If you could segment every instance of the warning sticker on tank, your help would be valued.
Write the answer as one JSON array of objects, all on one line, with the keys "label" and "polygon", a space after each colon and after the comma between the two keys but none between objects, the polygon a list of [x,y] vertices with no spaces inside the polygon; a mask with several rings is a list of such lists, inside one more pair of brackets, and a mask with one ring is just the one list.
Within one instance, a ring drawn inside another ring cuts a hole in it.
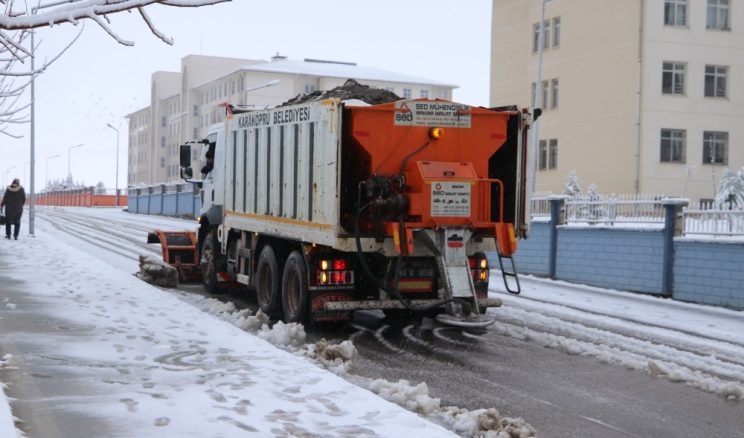
[{"label": "warning sticker on tank", "polygon": [[427,126],[446,127],[471,128],[471,106],[445,101],[395,101],[394,121],[394,125],[403,126]]},{"label": "warning sticker on tank", "polygon": [[431,182],[431,217],[470,217],[471,195],[471,186],[469,182]]}]

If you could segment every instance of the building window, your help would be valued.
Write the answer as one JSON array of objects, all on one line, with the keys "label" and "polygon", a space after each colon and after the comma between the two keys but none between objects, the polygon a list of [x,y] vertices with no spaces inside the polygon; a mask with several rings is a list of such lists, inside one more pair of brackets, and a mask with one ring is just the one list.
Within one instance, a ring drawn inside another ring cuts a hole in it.
[{"label": "building window", "polygon": [[423,98],[428,98],[429,96],[429,90],[423,89],[421,89],[420,92],[420,97]]},{"label": "building window", "polygon": [[557,168],[558,144],[558,139],[551,139],[547,140],[539,140],[538,161],[538,170],[555,169]]},{"label": "building window", "polygon": [[705,68],[705,78],[704,93],[705,97],[721,97],[725,98],[727,95],[727,67],[721,66],[715,66],[707,65]]},{"label": "building window", "polygon": [[664,24],[670,26],[687,26],[687,0],[664,0]]},{"label": "building window", "polygon": [[411,99],[412,93],[411,89],[409,88],[404,88],[403,91],[403,95],[404,99]]},{"label": "building window", "polygon": [[196,128],[193,128],[193,133],[192,138],[193,140],[197,140],[198,136],[198,128],[194,127]]},{"label": "building window", "polygon": [[560,45],[560,31],[561,19],[560,17],[556,17],[552,19],[553,23],[553,47],[559,47]]},{"label": "building window", "polygon": [[193,108],[193,116],[198,116],[199,114],[199,107],[198,105],[194,105]]},{"label": "building window", "polygon": [[535,107],[536,107],[536,86],[534,82],[532,82],[531,85],[531,99],[530,101],[532,106]]},{"label": "building window", "polygon": [[707,22],[706,27],[709,29],[726,30],[730,30],[729,23],[729,0],[707,0]]},{"label": "building window", "polygon": [[679,94],[681,95],[685,93],[685,74],[686,66],[684,63],[670,62],[663,62],[662,89],[662,94]]},{"label": "building window", "polygon": [[166,145],[166,138],[167,137],[163,136],[161,138],[161,147],[165,147]]},{"label": "building window", "polygon": [[558,139],[549,139],[549,150],[548,165],[548,169],[556,169],[557,167],[558,143]]},{"label": "building window", "polygon": [[165,157],[161,157],[160,162],[160,166],[161,168],[165,168]]},{"label": "building window", "polygon": [[681,163],[685,163],[686,147],[686,131],[678,129],[661,129],[660,150],[660,162]]},{"label": "building window", "polygon": [[547,109],[549,107],[548,102],[549,104],[549,82],[550,81],[546,80],[542,82],[542,107],[543,109]]},{"label": "building window", "polygon": [[[540,36],[540,26],[538,22],[533,25],[533,52],[537,52],[539,44]],[[550,41],[550,21],[545,19],[544,24],[544,32],[543,49],[548,49]]]},{"label": "building window", "polygon": [[161,127],[165,127],[166,125],[166,116],[162,116],[161,121]]},{"label": "building window", "polygon": [[703,164],[713,164],[728,165],[728,132],[723,132],[705,131],[703,134]]},{"label": "building window", "polygon": [[559,103],[559,79],[556,78],[551,80],[551,108],[557,108]]},{"label": "building window", "polygon": [[547,140],[539,140],[538,166],[538,170],[545,170],[547,167]]},{"label": "building window", "polygon": [[304,91],[305,89],[305,94],[309,94],[315,92],[317,88],[315,84],[305,84]]}]

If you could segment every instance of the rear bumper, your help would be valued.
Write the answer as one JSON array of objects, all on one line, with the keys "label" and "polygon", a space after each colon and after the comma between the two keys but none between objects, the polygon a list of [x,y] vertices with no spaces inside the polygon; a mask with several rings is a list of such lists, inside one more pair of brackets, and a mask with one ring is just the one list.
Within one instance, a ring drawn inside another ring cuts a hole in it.
[{"label": "rear bumper", "polygon": [[[329,311],[371,310],[378,309],[405,309],[404,304],[397,300],[361,300],[359,301],[344,301],[326,302],[324,305],[324,310]],[[413,309],[420,308],[426,308],[441,301],[438,299],[428,299],[426,300],[412,300],[408,301],[409,307]],[[478,307],[501,307],[502,301],[497,298],[478,299]]]}]

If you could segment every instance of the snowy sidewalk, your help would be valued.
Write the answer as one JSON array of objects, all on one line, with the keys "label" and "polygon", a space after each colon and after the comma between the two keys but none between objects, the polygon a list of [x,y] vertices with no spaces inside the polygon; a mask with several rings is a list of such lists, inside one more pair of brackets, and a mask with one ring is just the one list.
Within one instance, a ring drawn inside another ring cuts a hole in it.
[{"label": "snowy sidewalk", "polygon": [[[24,421],[21,427],[32,437],[73,437],[89,435],[94,430],[96,436],[178,437],[187,436],[212,437],[245,436],[246,432],[255,432],[254,436],[424,436],[428,437],[453,436],[451,432],[346,381],[301,357],[276,348],[267,342],[201,310],[172,293],[159,290],[122,271],[55,239],[50,233],[37,233],[39,237],[0,242],[0,356],[7,359],[1,379],[12,385],[4,391],[17,399],[13,404],[13,413]],[[15,436],[4,405],[0,399],[0,437]]]}]

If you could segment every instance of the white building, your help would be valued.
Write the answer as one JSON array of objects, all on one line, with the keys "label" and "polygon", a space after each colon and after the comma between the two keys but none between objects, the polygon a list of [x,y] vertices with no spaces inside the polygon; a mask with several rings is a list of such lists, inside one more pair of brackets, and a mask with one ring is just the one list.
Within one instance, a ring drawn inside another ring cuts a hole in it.
[{"label": "white building", "polygon": [[[570,171],[575,170],[585,187],[593,181],[603,193],[647,192],[689,197],[695,200],[713,198],[715,186],[725,168],[736,169],[744,167],[744,9],[728,0],[550,0],[545,3],[545,25],[546,33],[540,90],[545,111],[540,123],[536,190],[561,193]],[[535,88],[540,0],[493,0],[492,40],[491,103],[516,102],[531,106]]]},{"label": "white building", "polygon": [[[203,138],[209,126],[219,121],[225,113],[224,104],[264,107],[277,105],[303,93],[331,89],[351,78],[363,84],[389,90],[404,98],[417,98],[422,97],[451,99],[454,85],[428,79],[357,65],[353,63],[306,59],[302,61],[293,61],[277,55],[270,62],[251,60],[191,55],[183,58],[181,72],[157,72],[152,75],[151,88],[151,105],[128,115],[129,123],[129,156],[128,185],[153,184],[180,181],[179,168],[179,145],[187,141]],[[195,170],[201,167],[200,162],[194,162]],[[197,150],[193,149],[193,159],[197,160]]]}]

